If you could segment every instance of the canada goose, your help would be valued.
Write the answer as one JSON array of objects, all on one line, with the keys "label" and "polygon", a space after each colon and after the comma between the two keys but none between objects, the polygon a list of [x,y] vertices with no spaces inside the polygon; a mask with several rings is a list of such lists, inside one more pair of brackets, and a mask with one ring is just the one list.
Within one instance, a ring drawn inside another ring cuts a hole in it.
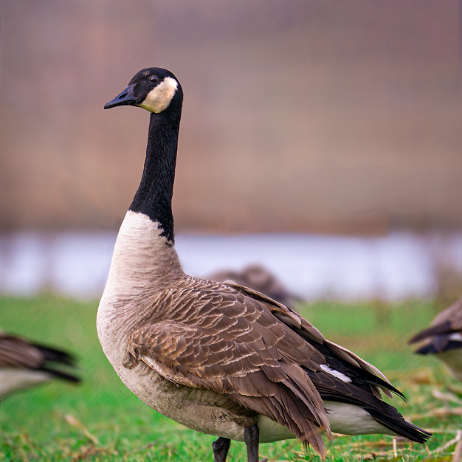
[{"label": "canada goose", "polygon": [[409,340],[409,344],[425,341],[425,343],[422,347],[415,351],[416,354],[433,354],[444,363],[452,375],[458,380],[462,380],[462,296],[460,299],[437,315],[433,321],[430,327],[418,333]]},{"label": "canada goose", "polygon": [[77,383],[81,380],[77,377],[64,371],[54,368],[58,365],[73,365],[74,361],[73,357],[64,351],[34,343],[20,337],[0,332],[0,398],[4,398],[11,393],[17,390],[22,389],[58,378]]},{"label": "canada goose", "polygon": [[151,113],[145,164],[140,184],[119,231],[107,283],[98,309],[97,322],[98,335],[105,354],[125,385],[148,405],[164,415],[192,429],[219,437],[213,444],[214,462],[225,462],[231,440],[245,441],[248,462],[258,462],[258,444],[296,437],[306,445],[310,444],[324,459],[326,450],[319,430],[349,434],[383,433],[402,436],[421,443],[431,435],[406,421],[396,409],[381,400],[380,389],[388,396],[393,392],[401,396],[380,371],[344,348],[325,339],[317,329],[291,309],[257,291],[232,283],[218,283],[188,276],[182,271],[174,245],[174,234],[171,204],[183,94],[179,82],[171,72],[158,68],[148,68],[138,72],[119,95],[106,104],[105,109],[129,104],[143,108]]},{"label": "canada goose", "polygon": [[207,276],[207,279],[219,282],[226,282],[230,280],[240,285],[248,287],[258,291],[292,309],[296,301],[302,301],[301,299],[287,290],[274,274],[260,264],[250,264],[240,271],[224,270],[215,272]]}]

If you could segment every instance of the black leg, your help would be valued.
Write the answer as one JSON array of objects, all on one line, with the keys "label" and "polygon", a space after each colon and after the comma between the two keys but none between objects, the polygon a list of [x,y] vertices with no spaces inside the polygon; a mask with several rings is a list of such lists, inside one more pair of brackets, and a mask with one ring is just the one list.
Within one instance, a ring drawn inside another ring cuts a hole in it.
[{"label": "black leg", "polygon": [[212,443],[213,450],[214,456],[214,462],[226,462],[227,455],[230,445],[230,439],[219,437],[217,440]]},{"label": "black leg", "polygon": [[247,450],[247,462],[259,462],[259,430],[256,424],[249,427],[244,427],[244,440],[246,444]]}]

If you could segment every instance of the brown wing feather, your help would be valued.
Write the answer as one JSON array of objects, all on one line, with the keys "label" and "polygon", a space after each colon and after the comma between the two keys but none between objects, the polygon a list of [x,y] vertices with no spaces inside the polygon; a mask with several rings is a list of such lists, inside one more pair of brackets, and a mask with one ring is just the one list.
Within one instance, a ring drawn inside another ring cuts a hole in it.
[{"label": "brown wing feather", "polygon": [[[324,454],[324,448],[318,427],[324,427],[330,436],[329,421],[320,395],[306,371],[320,372],[320,364],[325,364],[325,357],[307,339],[314,343],[327,345],[331,354],[335,354],[343,360],[372,374],[382,375],[378,370],[344,348],[326,341],[320,332],[294,311],[256,291],[234,284],[216,283],[189,278],[163,294],[157,299],[155,313],[150,322],[134,331],[129,342],[128,351],[134,360],[143,361],[168,380],[191,387],[209,389],[221,394],[226,394],[242,406],[262,414],[287,427],[304,443],[310,443],[320,454]],[[380,396],[379,386],[370,385],[376,395]]]},{"label": "brown wing feather", "polygon": [[462,330],[462,297],[440,313],[436,316],[431,325],[433,326],[449,321],[453,331],[458,331]]},{"label": "brown wing feather", "polygon": [[8,367],[19,368],[25,367],[30,368],[38,368],[44,363],[44,359],[43,355],[39,349],[29,342],[21,338],[5,334],[0,334],[0,368]]},{"label": "brown wing feather", "polygon": [[[230,283],[233,287],[252,297],[256,297],[266,303],[273,315],[287,325],[298,328],[303,332],[305,336],[311,340],[319,343],[328,345],[330,349],[336,356],[353,365],[358,367],[371,374],[379,377],[389,384],[390,383],[384,374],[378,369],[352,352],[343,347],[325,339],[319,331],[305,319],[293,310],[276,301],[269,298],[265,295],[248,288]],[[372,386],[372,393],[380,399],[382,390],[388,397],[392,398],[392,393],[384,387],[378,386]]]},{"label": "brown wing feather", "polygon": [[[173,296],[164,297],[171,303],[164,313],[169,319],[144,325],[133,333],[130,339],[128,350],[135,360],[143,361],[167,379],[187,386],[212,390],[229,396],[244,407],[249,408],[287,426],[302,441],[311,443],[320,453],[324,451],[317,428],[323,426],[330,433],[328,418],[321,397],[302,367],[316,371],[324,358],[319,352],[273,315],[261,301],[230,288],[222,291],[212,287],[201,291],[185,288],[181,294],[176,289]],[[185,305],[181,301],[182,296],[188,301]]]},{"label": "brown wing feather", "polygon": [[415,335],[409,340],[409,344],[411,344],[439,335],[449,334],[462,331],[462,297],[460,299],[437,315],[431,324],[431,327],[427,328]]}]

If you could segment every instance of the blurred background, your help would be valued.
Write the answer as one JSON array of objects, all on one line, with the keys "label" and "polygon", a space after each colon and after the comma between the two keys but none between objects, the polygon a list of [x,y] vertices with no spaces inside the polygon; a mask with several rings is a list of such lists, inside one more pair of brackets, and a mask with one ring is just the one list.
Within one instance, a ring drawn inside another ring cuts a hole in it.
[{"label": "blurred background", "polygon": [[460,10],[459,1],[363,0],[334,1],[318,0],[220,0],[129,0],[0,0],[0,293],[31,296],[45,289],[78,298],[98,298],[103,290],[117,231],[137,187],[142,172],[148,125],[147,113],[129,107],[105,112],[102,106],[120,92],[140,68],[155,66],[168,68],[178,77],[185,93],[173,207],[179,256],[187,272],[201,277],[223,268],[238,270],[251,263],[261,263],[301,298],[380,299],[393,300],[414,297],[459,297],[462,292],[462,162]]},{"label": "blurred background", "polygon": [[[451,429],[460,433],[461,390],[452,416],[446,399],[443,411],[435,394],[452,380],[436,359],[413,354],[406,341],[462,294],[462,204],[461,7],[458,0],[4,0],[0,2],[0,329],[70,352],[76,356],[82,385],[75,388],[60,381],[0,400],[1,454],[8,460],[67,460],[142,461],[211,460],[211,438],[188,430],[153,412],[124,387],[102,353],[94,327],[97,305],[104,288],[118,229],[140,181],[147,139],[148,113],[131,107],[103,111],[104,104],[120,93],[138,70],[153,66],[169,68],[179,79],[185,92],[173,204],[178,254],[186,272],[195,276],[254,281],[260,289],[294,306],[327,337],[381,368],[410,399],[410,404],[394,402],[415,424],[439,433],[428,443],[431,451],[450,447]],[[363,447],[357,436],[329,445],[333,460],[360,459],[397,457],[393,451],[383,454],[383,439],[376,437],[377,446]],[[302,460],[302,446],[285,447],[283,442],[261,449],[268,460]],[[233,444],[233,460],[243,460],[245,452]],[[425,445],[418,460],[430,458]],[[416,446],[407,460],[416,460]]]}]

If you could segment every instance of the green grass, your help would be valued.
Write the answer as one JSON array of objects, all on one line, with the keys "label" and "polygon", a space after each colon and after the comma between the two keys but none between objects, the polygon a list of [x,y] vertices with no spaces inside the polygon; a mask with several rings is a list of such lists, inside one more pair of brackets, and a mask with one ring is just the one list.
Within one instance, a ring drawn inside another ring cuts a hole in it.
[{"label": "green grass", "polygon": [[[96,334],[95,322],[97,302],[76,302],[45,294],[32,299],[0,298],[0,326],[4,331],[18,333],[40,342],[57,345],[75,352],[79,359],[79,372],[84,382],[78,386],[57,382],[14,394],[0,404],[0,461],[163,461],[213,461],[211,446],[214,437],[191,431],[151,410],[129,392],[120,381],[102,353]],[[409,404],[395,398],[392,402],[404,414],[411,417],[415,424],[438,431],[427,446],[406,443],[398,445],[398,457],[393,456],[391,438],[379,435],[355,437],[336,437],[333,443],[327,441],[328,461],[375,460],[436,461],[451,460],[453,447],[439,453],[428,453],[450,441],[461,426],[460,415],[437,415],[438,409],[443,407],[442,401],[431,396],[435,389],[444,392],[446,387],[459,385],[446,374],[440,363],[433,358],[415,356],[406,343],[411,334],[428,325],[435,314],[435,307],[429,302],[410,302],[394,306],[379,303],[345,304],[329,302],[321,302],[300,308],[301,313],[330,339],[351,349],[383,370],[409,398]],[[305,460],[320,461],[313,451],[306,452],[296,440],[260,445],[260,456],[272,461]],[[244,444],[232,443],[229,461],[246,461]],[[450,402],[448,406],[454,409],[462,405]]]}]

